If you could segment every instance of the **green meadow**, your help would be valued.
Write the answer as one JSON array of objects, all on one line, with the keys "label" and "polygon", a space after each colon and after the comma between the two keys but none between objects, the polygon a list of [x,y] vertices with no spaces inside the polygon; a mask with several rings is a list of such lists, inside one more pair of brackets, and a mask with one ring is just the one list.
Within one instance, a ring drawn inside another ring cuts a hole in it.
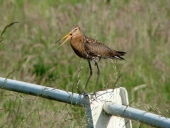
[{"label": "green meadow", "polygon": [[[1,0],[0,5],[0,33],[2,33],[6,25],[12,22],[18,22],[9,27],[0,38],[0,77],[3,77],[33,83],[77,93],[81,92],[85,85],[89,74],[89,69],[87,61],[76,56],[68,42],[64,45],[60,47],[60,43],[55,45],[55,42],[69,32],[72,26],[77,25],[81,28],[85,35],[101,42],[113,49],[126,52],[125,61],[113,60],[101,60],[99,63],[101,73],[99,81],[98,90],[113,89],[117,87],[125,87],[128,92],[130,106],[161,115],[161,116],[170,117],[170,1],[168,0],[102,0],[89,0],[85,1],[73,0],[23,0]],[[79,107],[42,98],[0,89],[0,127],[3,128],[68,128],[84,128],[87,124],[84,109]],[[96,66],[92,65],[93,73],[87,91],[92,93],[94,90],[97,74]],[[133,128],[148,128],[152,127],[142,123],[133,121]],[[117,80],[121,74],[121,77]]]}]

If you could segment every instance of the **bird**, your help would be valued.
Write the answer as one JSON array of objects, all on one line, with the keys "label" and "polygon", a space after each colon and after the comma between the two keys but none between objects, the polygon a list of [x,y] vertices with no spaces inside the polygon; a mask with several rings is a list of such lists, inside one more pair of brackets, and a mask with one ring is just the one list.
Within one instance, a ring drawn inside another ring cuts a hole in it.
[{"label": "bird", "polygon": [[55,42],[57,43],[61,41],[62,40],[64,40],[61,44],[60,46],[64,45],[68,40],[72,40],[70,42],[70,44],[73,50],[77,56],[84,59],[88,61],[89,69],[90,69],[90,73],[83,91],[82,94],[86,94],[86,89],[88,85],[90,79],[93,73],[92,69],[91,62],[94,62],[94,64],[97,68],[97,76],[95,88],[94,93],[95,95],[100,75],[100,70],[98,64],[98,62],[102,59],[115,59],[124,60],[123,56],[127,53],[126,52],[118,51],[114,50],[94,39],[88,37],[84,35],[82,31],[78,25],[72,27],[70,32],[61,38],[57,41]]}]

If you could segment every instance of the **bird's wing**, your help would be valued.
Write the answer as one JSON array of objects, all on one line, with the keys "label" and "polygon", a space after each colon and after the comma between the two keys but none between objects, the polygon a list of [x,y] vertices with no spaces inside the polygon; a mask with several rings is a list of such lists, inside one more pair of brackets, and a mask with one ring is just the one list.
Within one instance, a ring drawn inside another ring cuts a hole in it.
[{"label": "bird's wing", "polygon": [[85,41],[84,47],[87,53],[93,56],[96,56],[104,58],[111,58],[117,55],[117,51],[113,50],[112,50],[105,45],[93,39],[86,37],[84,41]]}]

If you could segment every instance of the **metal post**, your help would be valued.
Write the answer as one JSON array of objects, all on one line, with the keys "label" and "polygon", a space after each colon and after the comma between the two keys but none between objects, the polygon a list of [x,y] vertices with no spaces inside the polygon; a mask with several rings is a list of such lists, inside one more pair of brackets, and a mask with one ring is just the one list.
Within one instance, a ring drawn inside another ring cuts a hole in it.
[{"label": "metal post", "polygon": [[130,107],[124,106],[120,104],[108,102],[104,104],[103,108],[106,113],[111,115],[115,115],[130,119],[142,122],[146,124],[148,124],[155,127],[162,128],[170,128],[170,118],[160,117],[162,116],[154,114],[144,111],[140,110]]},{"label": "metal post", "polygon": [[98,91],[95,96],[93,95],[88,95],[90,100],[90,107],[89,111],[92,116],[92,121],[94,128],[132,128],[131,121],[128,119],[124,119],[124,118],[106,114],[103,110],[103,105],[107,102],[109,102],[121,104],[128,105],[128,99],[127,92],[125,88],[120,87],[115,89],[110,89],[103,91]]}]

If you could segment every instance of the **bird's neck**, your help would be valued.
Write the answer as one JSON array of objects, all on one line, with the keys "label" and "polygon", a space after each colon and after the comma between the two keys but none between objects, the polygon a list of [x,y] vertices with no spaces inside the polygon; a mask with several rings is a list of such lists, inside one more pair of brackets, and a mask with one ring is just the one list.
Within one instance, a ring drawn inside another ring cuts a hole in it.
[{"label": "bird's neck", "polygon": [[71,45],[75,46],[76,48],[78,46],[79,48],[79,45],[82,45],[82,41],[83,35],[82,34],[78,34],[78,35],[72,37],[71,41]]},{"label": "bird's neck", "polygon": [[78,34],[77,34],[73,36],[72,35],[72,40],[80,38],[82,38],[83,35],[80,33]]}]

